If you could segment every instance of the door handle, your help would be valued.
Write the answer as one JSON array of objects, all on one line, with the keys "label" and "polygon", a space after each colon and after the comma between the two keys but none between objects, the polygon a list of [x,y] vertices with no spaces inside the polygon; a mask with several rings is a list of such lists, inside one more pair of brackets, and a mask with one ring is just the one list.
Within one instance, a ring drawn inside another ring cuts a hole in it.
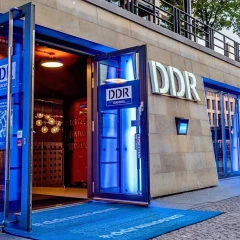
[{"label": "door handle", "polygon": [[144,103],[145,102],[141,101],[140,106],[138,108],[138,113],[140,117],[141,115],[144,110]]}]

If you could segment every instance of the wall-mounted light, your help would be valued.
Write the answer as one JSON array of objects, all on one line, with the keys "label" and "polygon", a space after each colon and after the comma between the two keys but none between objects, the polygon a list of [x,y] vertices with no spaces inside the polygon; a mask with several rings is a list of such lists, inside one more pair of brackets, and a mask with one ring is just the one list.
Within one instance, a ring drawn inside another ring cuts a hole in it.
[{"label": "wall-mounted light", "polygon": [[189,119],[179,118],[176,117],[175,119],[176,123],[177,134],[180,135],[187,135],[188,127]]},{"label": "wall-mounted light", "polygon": [[119,78],[115,78],[113,79],[106,79],[105,82],[110,83],[123,83],[128,82],[126,81],[128,80]]}]

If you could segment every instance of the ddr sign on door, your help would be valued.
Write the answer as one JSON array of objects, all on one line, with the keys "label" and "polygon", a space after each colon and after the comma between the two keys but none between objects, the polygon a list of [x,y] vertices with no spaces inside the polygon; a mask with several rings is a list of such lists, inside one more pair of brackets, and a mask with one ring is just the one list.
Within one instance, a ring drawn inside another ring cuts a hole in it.
[{"label": "ddr sign on door", "polygon": [[102,85],[98,87],[100,92],[98,98],[99,109],[102,110],[108,110],[115,109],[128,108],[139,107],[140,101],[140,97],[139,82],[140,81],[137,80],[133,81],[129,81],[123,84],[111,84],[113,83]]}]

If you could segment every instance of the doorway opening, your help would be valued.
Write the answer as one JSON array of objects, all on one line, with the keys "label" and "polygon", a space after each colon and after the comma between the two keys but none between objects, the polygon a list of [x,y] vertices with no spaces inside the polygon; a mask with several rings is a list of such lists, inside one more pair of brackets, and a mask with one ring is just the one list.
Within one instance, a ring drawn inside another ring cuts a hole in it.
[{"label": "doorway opening", "polygon": [[33,150],[33,193],[32,197],[33,203],[33,209],[43,208],[56,205],[72,203],[87,200],[87,99],[87,55],[76,55],[71,53],[41,45],[36,45],[35,50],[35,66],[34,89],[34,114],[33,118],[34,127]]}]

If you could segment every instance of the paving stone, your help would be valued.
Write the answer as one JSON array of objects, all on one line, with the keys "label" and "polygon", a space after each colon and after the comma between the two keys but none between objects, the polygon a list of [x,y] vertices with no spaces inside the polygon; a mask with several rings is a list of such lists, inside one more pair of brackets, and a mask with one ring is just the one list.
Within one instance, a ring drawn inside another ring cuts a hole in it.
[{"label": "paving stone", "polygon": [[156,240],[200,240],[240,240],[240,196],[236,196],[238,197],[233,197],[228,199],[219,201],[217,202],[204,204],[200,206],[193,208],[193,210],[210,211],[222,211],[225,213],[216,217],[184,228],[165,234],[153,239]]}]

